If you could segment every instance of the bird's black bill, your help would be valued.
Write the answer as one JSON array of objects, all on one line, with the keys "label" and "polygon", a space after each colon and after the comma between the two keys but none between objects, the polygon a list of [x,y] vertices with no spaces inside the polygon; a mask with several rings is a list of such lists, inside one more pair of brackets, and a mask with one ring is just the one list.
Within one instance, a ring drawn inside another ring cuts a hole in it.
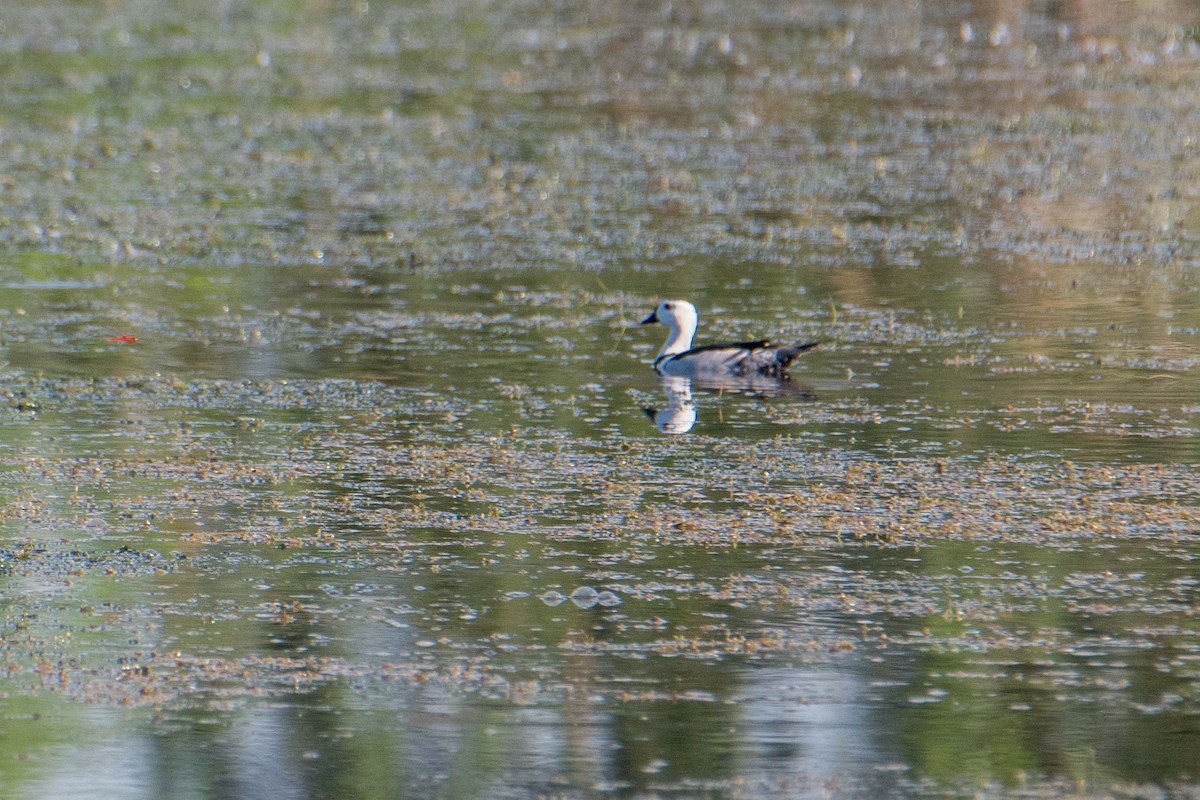
[{"label": "bird's black bill", "polygon": [[655,311],[650,313],[646,318],[642,320],[641,324],[650,324],[659,322],[657,315],[657,308]]}]

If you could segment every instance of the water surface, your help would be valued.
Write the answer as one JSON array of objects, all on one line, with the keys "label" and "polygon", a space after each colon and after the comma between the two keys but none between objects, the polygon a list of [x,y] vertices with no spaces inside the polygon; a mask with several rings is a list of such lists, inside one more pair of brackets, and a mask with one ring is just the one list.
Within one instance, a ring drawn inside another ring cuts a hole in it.
[{"label": "water surface", "polygon": [[[55,4],[11,10],[0,29],[0,199],[0,573],[0,795],[7,797],[524,797],[1193,796],[1198,790],[1200,652],[1196,477],[1200,146],[1193,89],[1200,49],[1191,5],[798,5],[295,4],[204,9],[159,3],[97,9]],[[701,310],[701,339],[822,339],[795,370],[793,391],[689,391],[695,422],[666,436],[650,416],[680,400],[649,369],[663,330],[637,324],[661,297],[687,297]]]}]

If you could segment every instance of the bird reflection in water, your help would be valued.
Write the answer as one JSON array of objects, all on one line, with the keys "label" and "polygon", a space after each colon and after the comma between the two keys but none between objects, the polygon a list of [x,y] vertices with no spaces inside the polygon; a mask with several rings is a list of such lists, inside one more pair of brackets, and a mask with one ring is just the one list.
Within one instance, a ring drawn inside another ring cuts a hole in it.
[{"label": "bird reflection in water", "polygon": [[802,400],[815,400],[815,395],[811,390],[793,383],[790,379],[781,379],[762,376],[700,380],[674,376],[662,376],[660,382],[668,402],[662,407],[646,407],[642,409],[662,433],[675,435],[690,432],[697,420],[697,411],[693,388],[721,394],[728,392],[752,395],[782,395]]}]

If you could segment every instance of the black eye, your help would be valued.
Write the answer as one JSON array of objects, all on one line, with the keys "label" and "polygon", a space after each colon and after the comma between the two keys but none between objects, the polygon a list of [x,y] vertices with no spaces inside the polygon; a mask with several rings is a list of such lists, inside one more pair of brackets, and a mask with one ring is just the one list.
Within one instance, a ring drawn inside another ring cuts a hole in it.
[{"label": "black eye", "polygon": [[670,310],[674,308],[674,304],[670,302],[666,302],[663,304],[665,309]]}]

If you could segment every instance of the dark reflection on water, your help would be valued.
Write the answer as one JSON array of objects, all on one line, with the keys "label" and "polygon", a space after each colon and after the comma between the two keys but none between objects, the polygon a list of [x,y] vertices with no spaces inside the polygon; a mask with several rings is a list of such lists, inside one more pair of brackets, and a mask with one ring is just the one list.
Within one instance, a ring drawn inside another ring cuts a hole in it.
[{"label": "dark reflection on water", "polygon": [[[1193,4],[742,4],[735,10],[684,3],[480,6],[295,3],[239,8],[11,8],[3,19],[0,190],[0,554],[0,797],[444,797],[1191,796],[1198,786],[1197,449],[1198,272],[1194,76],[1200,19]],[[662,296],[687,296],[704,308],[706,341],[757,335],[824,344],[795,365],[793,384],[718,386],[658,380],[639,318]]]},{"label": "dark reflection on water", "polygon": [[665,404],[660,407],[645,407],[643,410],[661,432],[672,435],[685,434],[692,430],[698,419],[697,402],[693,395],[693,386],[698,392],[714,394],[718,397],[729,394],[797,402],[816,399],[815,393],[789,379],[783,380],[765,377],[743,379],[711,380],[700,380],[670,376],[662,376],[659,381],[666,397]]}]

